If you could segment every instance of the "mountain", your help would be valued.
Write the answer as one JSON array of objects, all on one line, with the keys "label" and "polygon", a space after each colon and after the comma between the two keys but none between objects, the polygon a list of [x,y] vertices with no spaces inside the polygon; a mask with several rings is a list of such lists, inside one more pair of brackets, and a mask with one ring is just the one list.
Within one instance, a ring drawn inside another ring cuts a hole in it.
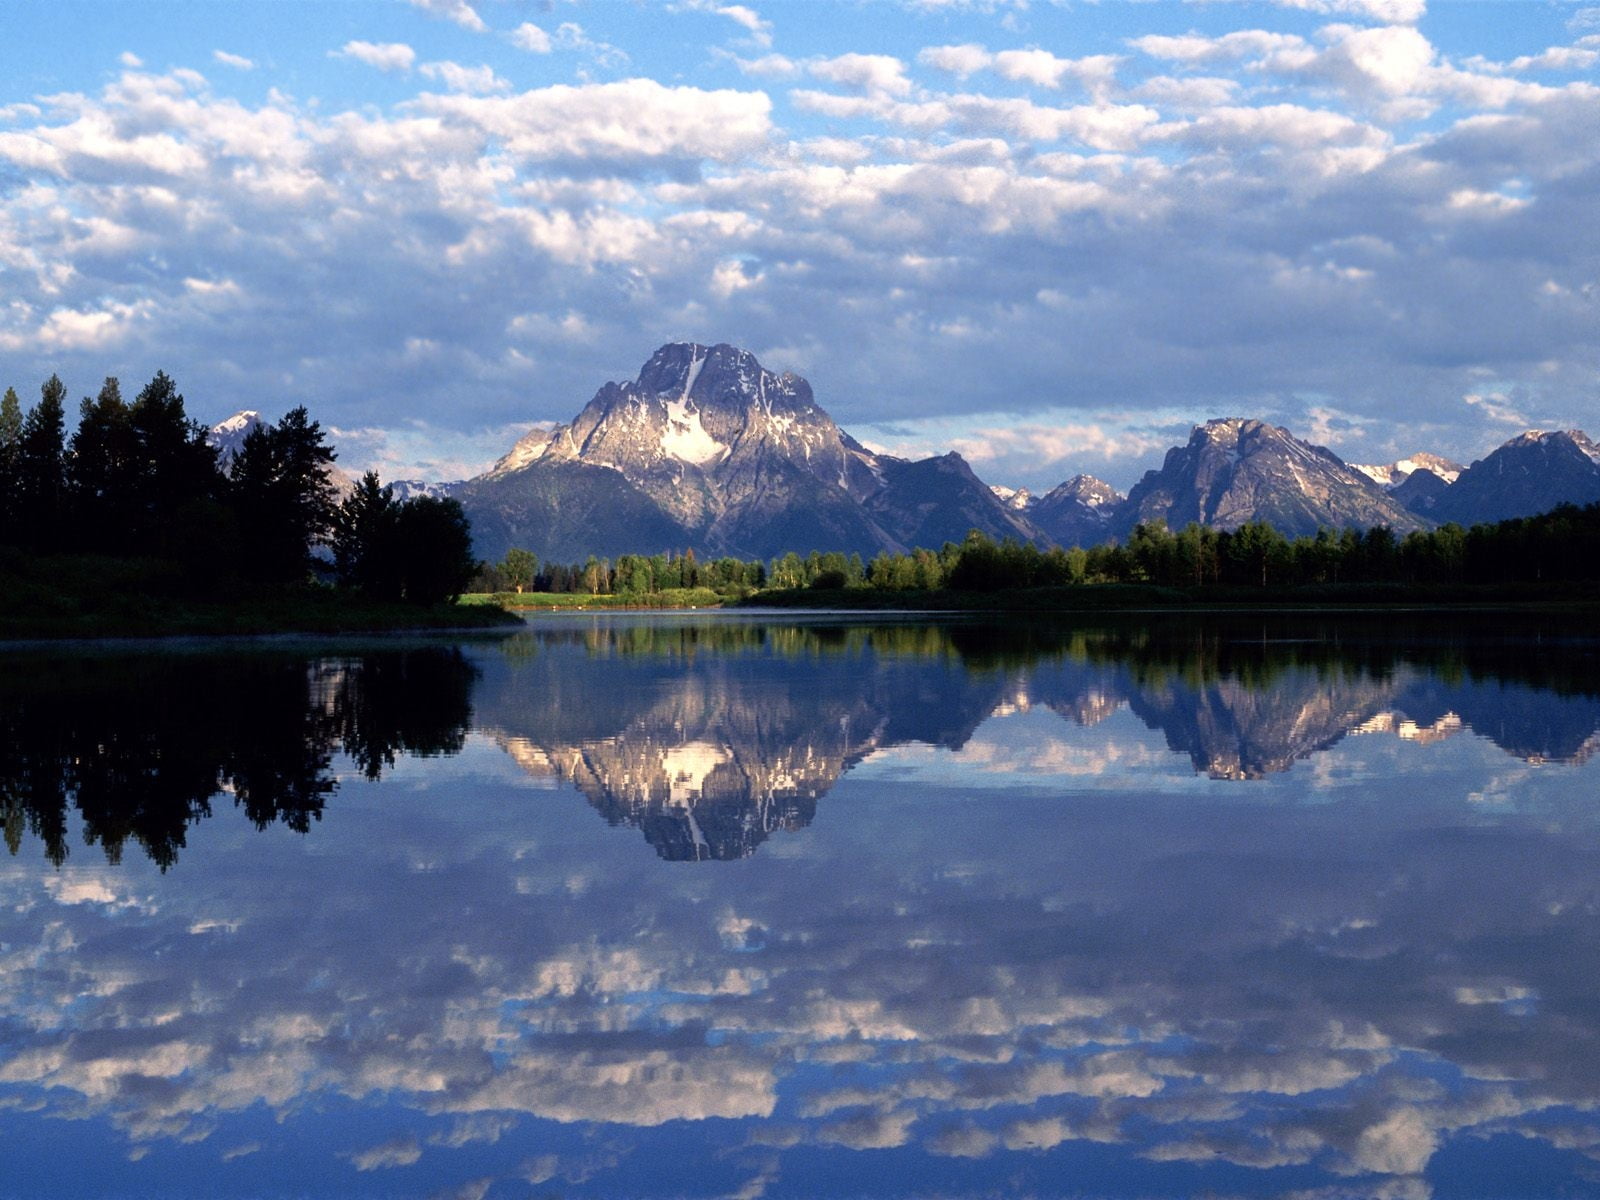
[{"label": "mountain", "polygon": [[224,472],[228,471],[233,460],[242,448],[244,441],[254,429],[264,424],[259,413],[253,410],[243,410],[210,427],[207,440],[218,452],[218,461]]},{"label": "mountain", "polygon": [[1170,450],[1160,470],[1147,472],[1112,516],[1112,532],[1125,537],[1137,524],[1164,520],[1170,529],[1180,529],[1192,521],[1229,531],[1249,522],[1265,521],[1290,537],[1315,533],[1318,528],[1387,526],[1399,534],[1426,527],[1429,523],[1399,505],[1383,488],[1324,448],[1296,439],[1285,429],[1247,418],[1215,419],[1195,428],[1187,445]]},{"label": "mountain", "polygon": [[1436,454],[1424,452],[1418,452],[1390,464],[1378,465],[1351,464],[1352,469],[1363,474],[1390,491],[1396,490],[1418,471],[1426,470],[1447,484],[1452,484],[1465,468],[1459,464]]},{"label": "mountain", "polygon": [[1035,525],[1060,545],[1089,547],[1106,541],[1111,532],[1111,518],[1125,498],[1108,484],[1094,477],[1080,474],[1054,488],[1030,507],[1028,515]]},{"label": "mountain", "polygon": [[1465,526],[1543,513],[1565,502],[1583,505],[1600,501],[1600,446],[1579,430],[1560,431],[1530,431],[1508,441],[1481,460],[1474,462],[1439,498],[1430,515],[1439,522],[1453,521]]},{"label": "mountain", "polygon": [[385,485],[392,489],[393,498],[400,502],[420,497],[444,498],[451,495],[456,488],[460,486],[459,482],[447,482],[441,483],[412,479],[390,481]]},{"label": "mountain", "polygon": [[[218,450],[218,465],[226,474],[250,433],[266,423],[256,410],[242,410],[209,428],[207,442]],[[328,468],[327,475],[334,488],[336,500],[342,500],[355,489],[356,479],[335,463]]]},{"label": "mountain", "polygon": [[1027,488],[1013,488],[1003,485],[990,485],[990,489],[1005,506],[1013,511],[1026,513],[1035,500]]},{"label": "mountain", "polygon": [[1449,490],[1451,482],[1425,467],[1421,467],[1405,475],[1402,481],[1390,489],[1391,496],[1406,509],[1420,516],[1431,518],[1440,501]]},{"label": "mountain", "polygon": [[1045,541],[1025,517],[1006,508],[956,454],[914,462],[870,451],[841,431],[800,376],[767,372],[752,354],[732,346],[674,343],[657,349],[634,381],[605,384],[571,423],[523,437],[489,472],[452,489],[472,520],[478,554],[495,559],[515,544],[548,559],[692,549],[698,554],[761,557],[813,548],[870,554],[959,540],[973,527],[993,537]]}]

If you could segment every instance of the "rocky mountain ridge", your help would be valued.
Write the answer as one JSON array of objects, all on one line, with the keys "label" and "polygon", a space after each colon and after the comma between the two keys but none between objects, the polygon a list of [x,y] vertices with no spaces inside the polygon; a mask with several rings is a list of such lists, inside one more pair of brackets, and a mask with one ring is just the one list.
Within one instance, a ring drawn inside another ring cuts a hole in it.
[{"label": "rocky mountain ridge", "polygon": [[472,517],[480,553],[493,557],[511,545],[525,545],[547,558],[691,548],[700,554],[766,557],[796,548],[829,548],[869,555],[958,539],[973,527],[997,538],[1048,541],[1025,517],[1006,507],[957,454],[913,462],[872,452],[849,436],[815,402],[808,382],[792,373],[772,374],[749,353],[729,345],[674,343],[657,349],[634,381],[605,384],[571,423],[527,435],[487,473],[452,490]]},{"label": "rocky mountain ridge", "polygon": [[1301,441],[1282,428],[1246,418],[1223,418],[1196,427],[1186,445],[1169,451],[1161,469],[1147,473],[1117,508],[1111,522],[1112,533],[1125,537],[1136,525],[1161,520],[1174,530],[1193,522],[1221,529],[1233,529],[1250,522],[1266,521],[1288,536],[1313,535],[1318,528],[1387,526],[1399,534],[1426,527],[1426,521],[1397,504],[1381,486],[1322,447]]},{"label": "rocky mountain ridge", "polygon": [[[869,449],[837,426],[799,375],[768,372],[749,352],[724,344],[671,343],[655,351],[634,380],[605,384],[571,422],[529,433],[481,476],[458,483],[398,482],[396,495],[450,495],[460,500],[472,521],[479,556],[495,560],[514,545],[530,549],[547,561],[691,550],[698,555],[767,558],[789,551],[836,550],[871,555],[959,541],[970,531],[1042,545],[1087,546],[1127,537],[1138,524],[1161,520],[1175,530],[1192,521],[1224,530],[1263,520],[1293,537],[1323,528],[1387,526],[1400,535],[1450,521],[1466,525],[1544,512],[1559,503],[1600,501],[1600,447],[1579,431],[1531,432],[1512,439],[1466,469],[1437,453],[1416,452],[1387,465],[1353,465],[1275,425],[1239,416],[1207,421],[1123,496],[1102,480],[1079,474],[1042,494],[984,483],[957,453],[912,461]],[[212,428],[212,439],[226,461],[260,417],[245,411]],[[350,478],[340,470],[335,483],[346,492]]]},{"label": "rocky mountain ridge", "polygon": [[1580,430],[1530,431],[1508,441],[1481,460],[1474,462],[1446,489],[1439,493],[1429,513],[1438,522],[1454,521],[1464,525],[1535,515],[1565,502],[1582,505],[1600,501],[1600,447]]}]

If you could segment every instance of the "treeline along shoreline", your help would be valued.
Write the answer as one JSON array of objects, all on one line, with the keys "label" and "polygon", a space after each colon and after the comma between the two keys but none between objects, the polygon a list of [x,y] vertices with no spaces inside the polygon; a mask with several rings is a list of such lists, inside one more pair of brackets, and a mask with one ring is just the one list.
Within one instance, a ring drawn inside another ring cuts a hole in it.
[{"label": "treeline along shoreline", "polygon": [[341,499],[334,479],[335,452],[303,406],[294,408],[275,424],[254,427],[230,460],[223,462],[204,425],[190,418],[173,379],[159,371],[131,402],[124,399],[118,379],[108,376],[95,398],[83,397],[76,429],[68,435],[65,385],[53,374],[26,413],[13,387],[0,396],[0,637],[35,637],[298,631],[312,632],[491,624],[508,618],[493,609],[465,610],[453,604],[475,571],[468,520],[455,500],[426,497],[397,501],[371,472]]},{"label": "treeline along shoreline", "polygon": [[482,564],[471,586],[514,605],[565,607],[577,596],[608,606],[656,606],[663,597],[706,603],[863,608],[1112,608],[1121,606],[1246,604],[1503,603],[1595,600],[1600,574],[1600,508],[1599,504],[1581,508],[1565,504],[1545,514],[1464,528],[1454,523],[1397,537],[1387,528],[1329,530],[1291,540],[1266,523],[1250,523],[1228,532],[1192,524],[1174,533],[1159,522],[1138,526],[1126,543],[1067,549],[993,540],[974,530],[963,542],[871,558],[834,552],[790,553],[765,561],[727,557],[701,562],[689,554],[621,555],[614,562],[590,556],[584,563],[542,564],[526,550],[512,550],[501,564]]}]

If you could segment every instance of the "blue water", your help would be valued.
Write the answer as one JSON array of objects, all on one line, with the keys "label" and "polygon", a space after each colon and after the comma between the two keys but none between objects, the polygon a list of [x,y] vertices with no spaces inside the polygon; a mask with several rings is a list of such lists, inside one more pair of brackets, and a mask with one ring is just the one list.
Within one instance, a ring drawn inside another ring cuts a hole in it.
[{"label": "blue water", "polygon": [[1263,1196],[1600,1197],[1600,668],[1595,641],[1562,624],[1244,617],[1019,627],[706,617],[552,617],[505,641],[185,649],[180,653],[13,653],[0,668],[0,805],[11,850],[0,862],[0,1196]]}]

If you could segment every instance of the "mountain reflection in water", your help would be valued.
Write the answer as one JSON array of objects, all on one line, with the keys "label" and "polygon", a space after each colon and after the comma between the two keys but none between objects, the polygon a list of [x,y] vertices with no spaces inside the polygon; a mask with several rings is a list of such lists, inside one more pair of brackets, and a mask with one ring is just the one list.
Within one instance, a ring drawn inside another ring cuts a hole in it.
[{"label": "mountain reflection in water", "polygon": [[1553,626],[1210,618],[1058,627],[723,619],[554,618],[505,641],[322,653],[12,654],[0,669],[0,789],[13,855],[0,858],[0,1194],[34,1196],[1085,1196],[1600,1197],[1600,810],[1595,807],[1600,688],[1594,641]]},{"label": "mountain reflection in water", "polygon": [[1600,744],[1600,670],[1591,644],[1538,631],[1490,637],[1473,625],[1415,640],[1416,631],[1258,619],[1067,627],[968,624],[552,623],[511,639],[476,667],[456,648],[429,647],[309,660],[280,656],[75,657],[41,675],[26,659],[0,672],[0,799],[11,852],[31,830],[55,864],[66,859],[66,810],[79,812],[85,840],[116,862],[130,838],[164,868],[174,863],[189,828],[225,793],[259,829],[276,822],[305,833],[337,786],[330,767],[337,751],[373,780],[402,753],[445,756],[461,749],[471,721],[527,772],[571,783],[610,824],[637,827],[666,860],[727,860],[749,856],[773,832],[803,828],[842,774],[877,751],[916,743],[958,751],[989,717],[1042,707],[1086,728],[1125,708],[1212,779],[1259,780],[1357,733],[1387,733],[1422,743],[1471,731],[1524,762],[1584,762]]},{"label": "mountain reflection in water", "polygon": [[1419,741],[1471,730],[1525,761],[1582,762],[1600,742],[1600,699],[1593,648],[1580,643],[1431,636],[1429,642],[1367,641],[1339,622],[1288,641],[1260,621],[1091,628],[932,626],[601,625],[582,629],[555,625],[524,636],[507,650],[511,670],[491,670],[478,699],[479,723],[527,771],[569,780],[611,824],[638,826],[663,857],[677,861],[748,856],[771,833],[805,826],[840,775],[878,750],[916,742],[959,751],[985,719],[1021,707],[1044,707],[1083,727],[1097,724],[1124,706],[1211,778],[1247,780],[1282,771],[1353,732],[1388,732]]}]

